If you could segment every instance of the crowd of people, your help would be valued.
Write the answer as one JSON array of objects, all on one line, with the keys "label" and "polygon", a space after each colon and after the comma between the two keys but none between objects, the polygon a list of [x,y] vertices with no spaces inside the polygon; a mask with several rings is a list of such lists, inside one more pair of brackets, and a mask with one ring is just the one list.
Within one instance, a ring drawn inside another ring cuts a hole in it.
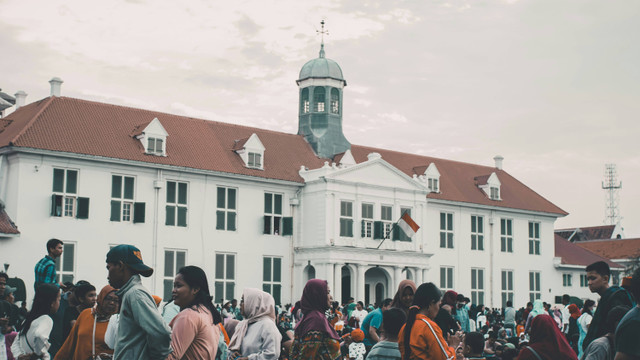
[{"label": "crowd of people", "polygon": [[14,304],[14,288],[7,285],[8,275],[0,272],[0,360],[51,359],[59,360],[114,359],[199,359],[244,360],[309,359],[332,360],[447,359],[548,360],[578,359],[583,360],[604,359],[617,360],[640,359],[640,268],[620,286],[609,285],[610,269],[604,261],[592,264],[585,268],[590,290],[599,296],[597,303],[588,299],[578,306],[569,295],[562,296],[562,306],[552,306],[539,299],[517,310],[509,300],[504,308],[489,309],[481,304],[472,304],[468,297],[450,290],[443,293],[434,283],[415,284],[412,280],[402,280],[393,298],[381,300],[379,304],[369,305],[351,298],[343,305],[333,300],[327,281],[315,278],[307,282],[298,302],[281,307],[268,292],[251,288],[242,289],[242,299],[214,303],[205,271],[196,266],[185,266],[175,275],[171,301],[164,304],[141,284],[141,277],[150,277],[154,270],[143,263],[140,250],[131,245],[117,245],[106,254],[107,284],[99,289],[86,281],[64,284],[56,282],[55,258],[62,254],[62,241],[53,238],[47,244],[48,254],[36,266],[35,296],[30,308]]}]

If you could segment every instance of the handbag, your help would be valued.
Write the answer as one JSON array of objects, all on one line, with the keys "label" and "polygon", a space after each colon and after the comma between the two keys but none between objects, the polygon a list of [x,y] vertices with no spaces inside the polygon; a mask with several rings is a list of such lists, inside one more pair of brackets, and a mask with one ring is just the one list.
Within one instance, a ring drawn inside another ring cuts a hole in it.
[{"label": "handbag", "polygon": [[433,328],[429,322],[425,319],[420,319],[423,321],[428,325],[432,333],[436,339],[444,355],[447,360],[452,360],[456,357],[453,356],[449,357],[443,345],[438,337],[435,332]]}]

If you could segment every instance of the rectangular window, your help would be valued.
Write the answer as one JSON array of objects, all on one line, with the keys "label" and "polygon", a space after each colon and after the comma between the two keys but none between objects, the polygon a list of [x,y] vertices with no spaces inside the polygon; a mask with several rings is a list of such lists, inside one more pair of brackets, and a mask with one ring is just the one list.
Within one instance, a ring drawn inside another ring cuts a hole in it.
[{"label": "rectangular window", "polygon": [[483,222],[483,217],[479,216],[471,215],[471,250],[484,250],[484,245]]},{"label": "rectangular window", "polygon": [[169,302],[172,298],[172,291],[175,277],[177,273],[181,268],[185,266],[186,262],[186,250],[165,250],[164,255],[164,265],[163,288],[163,300]]},{"label": "rectangular window", "polygon": [[529,271],[529,279],[530,297],[530,301],[533,302],[536,300],[541,298],[541,293],[540,272],[535,271],[531,271],[530,273]]},{"label": "rectangular window", "polygon": [[[237,231],[237,188],[217,187],[217,200],[216,223],[216,230]],[[265,208],[266,210],[266,203]]]},{"label": "rectangular window", "polygon": [[263,259],[263,291],[267,292],[273,296],[277,306],[281,303],[282,275],[282,259],[279,257],[272,257],[264,256]]},{"label": "rectangular window", "polygon": [[499,200],[500,198],[500,192],[498,187],[490,187],[490,198],[493,200]]},{"label": "rectangular window", "polygon": [[588,282],[587,275],[585,274],[580,274],[580,287],[588,287]]},{"label": "rectangular window", "polygon": [[453,274],[454,268],[452,267],[441,267],[440,270],[440,288],[442,291],[451,290],[453,289]]},{"label": "rectangular window", "polygon": [[563,274],[563,287],[571,287],[572,285],[572,274],[565,274],[567,273]]},{"label": "rectangular window", "polygon": [[77,188],[78,180],[78,170],[63,169],[53,168],[53,192],[54,194],[52,198],[52,216],[61,217],[76,217]]},{"label": "rectangular window", "polygon": [[[411,238],[405,234],[403,230],[399,227],[397,226],[395,231],[398,235],[394,237],[394,240],[405,241],[411,241]],[[411,208],[401,207],[400,211],[401,215],[405,213],[407,213],[410,217],[411,215]]]},{"label": "rectangular window", "polygon": [[63,283],[68,282],[75,283],[75,266],[76,262],[75,257],[75,243],[71,243],[65,241],[63,245],[63,252],[62,256],[55,259],[57,281]]},{"label": "rectangular window", "polygon": [[454,246],[453,242],[454,238],[453,227],[453,214],[441,212],[440,215],[440,248],[453,248]]},{"label": "rectangular window", "polygon": [[264,220],[264,234],[281,235],[282,219],[282,202],[283,194],[265,193],[264,196],[264,213],[265,211]]},{"label": "rectangular window", "polygon": [[310,104],[309,100],[304,100],[303,103],[303,112],[305,113],[309,113],[310,111]]},{"label": "rectangular window", "polygon": [[471,299],[473,304],[484,304],[484,269],[480,269],[472,268],[471,271]]},{"label": "rectangular window", "polygon": [[540,223],[534,222],[529,222],[529,254],[540,255]]},{"label": "rectangular window", "polygon": [[353,237],[353,202],[349,201],[340,201],[340,237]]},{"label": "rectangular window", "polygon": [[513,253],[513,238],[512,219],[501,219],[501,252],[508,252]]},{"label": "rectangular window", "polygon": [[382,205],[381,208],[381,218],[384,228],[384,236],[385,238],[389,236],[389,232],[390,232],[393,226],[393,208],[392,206]]},{"label": "rectangular window", "polygon": [[261,168],[262,168],[262,163],[261,159],[262,155],[258,153],[250,152],[248,154],[248,167]]},{"label": "rectangular window", "polygon": [[159,155],[163,155],[163,139],[150,137],[149,139],[148,137],[148,144],[147,153],[152,154]]},{"label": "rectangular window", "polygon": [[428,189],[433,192],[438,192],[439,190],[438,179],[436,178],[428,178]]},{"label": "rectangular window", "polygon": [[188,208],[187,204],[188,200],[188,184],[185,182],[167,181],[166,198],[166,220],[165,224],[169,226],[174,226],[187,227],[187,212]]},{"label": "rectangular window", "polygon": [[374,204],[369,204],[363,203],[361,208],[362,212],[361,215],[362,219],[361,226],[361,237],[366,238],[373,238],[373,212]]},{"label": "rectangular window", "polygon": [[214,293],[215,301],[222,303],[224,300],[235,299],[235,254],[223,253],[216,253],[215,258],[215,274]]},{"label": "rectangular window", "polygon": [[513,278],[514,280],[513,271],[511,270],[501,270],[501,283],[502,307],[505,308],[507,300],[513,303],[514,293],[513,291],[514,287],[514,283]]},{"label": "rectangular window", "polygon": [[135,179],[134,177],[118,175],[112,175],[111,206],[111,221],[119,221],[128,222],[132,221],[133,208],[134,204],[134,197]]}]

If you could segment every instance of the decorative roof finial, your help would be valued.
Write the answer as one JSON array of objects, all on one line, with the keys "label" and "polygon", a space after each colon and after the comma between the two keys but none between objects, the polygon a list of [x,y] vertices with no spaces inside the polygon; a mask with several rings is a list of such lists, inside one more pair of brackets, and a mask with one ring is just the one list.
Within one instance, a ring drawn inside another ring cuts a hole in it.
[{"label": "decorative roof finial", "polygon": [[326,57],[325,56],[324,47],[324,34],[329,35],[329,33],[327,29],[326,31],[324,27],[325,23],[325,19],[321,20],[321,30],[316,30],[317,34],[320,34],[321,36],[321,48],[319,53],[319,57],[322,58]]}]

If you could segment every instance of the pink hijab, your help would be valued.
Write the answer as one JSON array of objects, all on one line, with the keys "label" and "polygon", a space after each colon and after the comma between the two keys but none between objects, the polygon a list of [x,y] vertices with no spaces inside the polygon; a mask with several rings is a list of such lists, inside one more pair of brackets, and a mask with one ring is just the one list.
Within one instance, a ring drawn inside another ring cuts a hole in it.
[{"label": "pink hijab", "polygon": [[258,289],[250,288],[246,288],[243,292],[243,314],[246,318],[237,324],[234,332],[229,344],[229,349],[232,351],[240,351],[243,339],[245,336],[249,325],[263,319],[271,319],[275,324],[275,301],[271,295]]},{"label": "pink hijab", "polygon": [[396,293],[394,297],[392,302],[391,307],[398,308],[402,309],[405,313],[408,313],[408,307],[405,307],[402,303],[402,294],[406,288],[411,288],[415,296],[415,293],[417,288],[415,283],[411,280],[405,279],[400,282]]}]

